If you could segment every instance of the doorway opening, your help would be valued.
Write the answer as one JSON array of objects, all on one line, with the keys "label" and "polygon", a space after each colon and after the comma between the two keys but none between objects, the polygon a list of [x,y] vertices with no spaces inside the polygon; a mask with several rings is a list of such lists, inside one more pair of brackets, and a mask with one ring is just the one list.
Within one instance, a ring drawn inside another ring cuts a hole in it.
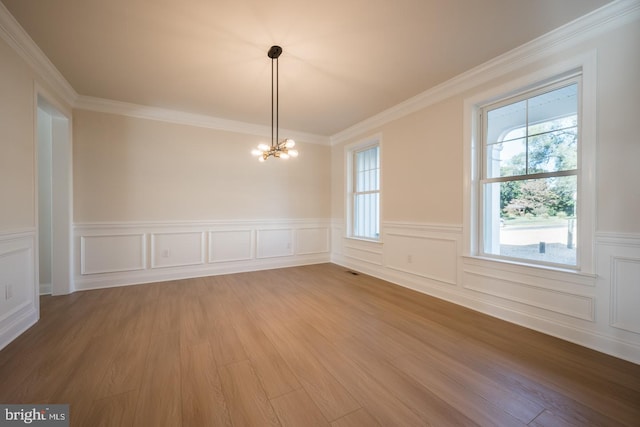
[{"label": "doorway opening", "polygon": [[73,291],[72,274],[72,167],[70,118],[40,94],[37,97],[37,117],[36,124],[37,146],[37,157],[38,254],[39,290],[40,294],[64,295]]}]

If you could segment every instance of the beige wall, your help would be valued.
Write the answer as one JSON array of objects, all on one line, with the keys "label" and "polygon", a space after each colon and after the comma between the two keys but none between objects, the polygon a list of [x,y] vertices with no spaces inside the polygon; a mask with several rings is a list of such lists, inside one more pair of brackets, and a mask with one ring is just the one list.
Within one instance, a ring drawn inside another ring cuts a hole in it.
[{"label": "beige wall", "polygon": [[640,232],[640,143],[639,123],[640,115],[640,26],[637,21],[602,39],[597,42],[598,56],[598,136],[597,159],[597,195],[598,209],[597,213],[598,231]]},{"label": "beige wall", "polygon": [[375,133],[382,134],[382,220],[442,224],[462,225],[463,177],[463,129],[464,99],[515,79],[534,70],[563,59],[566,55],[597,50],[597,107],[598,113],[597,132],[597,230],[633,233],[640,232],[640,169],[637,165],[640,154],[640,141],[637,124],[640,108],[640,27],[632,23],[591,41],[583,43],[570,52],[566,52],[480,85],[462,94],[453,96],[424,109],[348,140],[333,147],[332,217],[344,218],[344,146]]},{"label": "beige wall", "polygon": [[29,68],[10,47],[0,40],[0,205],[0,231],[7,231],[35,227],[34,200],[34,97],[33,74]]},{"label": "beige wall", "polygon": [[300,155],[297,159],[282,160],[272,159],[260,164],[249,152],[266,138],[249,135],[103,113],[74,110],[74,222],[169,221],[200,220],[328,218],[330,202],[330,147],[298,142]]},{"label": "beige wall", "polygon": [[462,220],[462,147],[460,143],[462,136],[461,104],[458,99],[451,99],[389,124],[383,131],[383,215],[385,221],[401,221],[449,224],[460,224]]}]

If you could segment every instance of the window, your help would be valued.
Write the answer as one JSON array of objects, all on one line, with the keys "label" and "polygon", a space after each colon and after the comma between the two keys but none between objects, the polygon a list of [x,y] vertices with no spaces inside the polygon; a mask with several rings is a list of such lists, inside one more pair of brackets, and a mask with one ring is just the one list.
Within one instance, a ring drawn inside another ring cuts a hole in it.
[{"label": "window", "polygon": [[380,147],[378,139],[361,144],[348,151],[348,166],[349,182],[348,196],[350,237],[375,240],[379,240],[380,236]]},{"label": "window", "polygon": [[578,232],[579,177],[580,121],[580,99],[581,83],[579,75],[480,107],[481,139],[478,204],[479,255],[573,268],[580,266],[577,249],[580,236]]}]

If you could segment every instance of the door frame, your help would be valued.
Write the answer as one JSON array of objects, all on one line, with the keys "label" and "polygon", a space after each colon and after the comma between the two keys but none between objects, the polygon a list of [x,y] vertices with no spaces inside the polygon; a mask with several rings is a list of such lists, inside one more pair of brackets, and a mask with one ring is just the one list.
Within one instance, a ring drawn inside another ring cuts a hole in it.
[{"label": "door frame", "polygon": [[64,106],[47,90],[36,84],[34,92],[35,96],[34,105],[35,162],[34,166],[35,188],[36,258],[36,284],[39,293],[39,221],[38,198],[39,194],[38,181],[38,108],[42,109],[52,116],[52,208],[51,212],[52,234],[51,291],[53,295],[61,295],[68,294],[74,291],[73,256],[73,207],[72,140],[72,110]]}]

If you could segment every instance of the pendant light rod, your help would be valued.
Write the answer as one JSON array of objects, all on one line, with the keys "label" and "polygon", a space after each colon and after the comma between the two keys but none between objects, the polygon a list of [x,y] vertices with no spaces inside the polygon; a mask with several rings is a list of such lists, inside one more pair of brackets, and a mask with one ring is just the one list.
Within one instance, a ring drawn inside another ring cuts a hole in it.
[{"label": "pendant light rod", "polygon": [[[280,46],[274,45],[269,50],[267,54],[271,60],[271,124],[272,128],[271,141],[271,146],[274,147],[279,138],[278,132],[279,126],[279,75],[278,58],[282,53],[282,49]],[[275,117],[274,114],[274,103],[275,105]],[[275,78],[274,75],[274,65],[275,67]],[[274,84],[275,86],[275,96],[274,93]],[[275,133],[275,139],[274,136],[274,131]]]}]

